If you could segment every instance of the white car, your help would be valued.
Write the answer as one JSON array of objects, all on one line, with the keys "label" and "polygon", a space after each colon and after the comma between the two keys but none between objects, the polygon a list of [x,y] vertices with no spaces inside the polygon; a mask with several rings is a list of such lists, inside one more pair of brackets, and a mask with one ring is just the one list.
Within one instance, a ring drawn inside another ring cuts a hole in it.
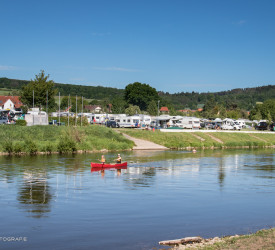
[{"label": "white car", "polygon": [[241,130],[242,128],[242,127],[238,122],[234,122],[234,123],[229,124],[231,125],[227,124],[223,124],[221,127],[222,130]]},{"label": "white car", "polygon": [[235,121],[233,127],[234,130],[241,130],[243,127],[240,123]]}]

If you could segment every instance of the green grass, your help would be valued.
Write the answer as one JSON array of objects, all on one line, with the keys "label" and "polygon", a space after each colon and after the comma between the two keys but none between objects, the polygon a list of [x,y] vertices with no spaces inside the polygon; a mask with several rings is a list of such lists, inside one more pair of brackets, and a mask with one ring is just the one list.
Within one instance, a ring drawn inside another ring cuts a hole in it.
[{"label": "green grass", "polygon": [[0,95],[2,96],[6,96],[10,94],[14,91],[19,91],[16,89],[12,89],[0,88]]},{"label": "green grass", "polygon": [[253,234],[231,237],[225,237],[221,239],[221,242],[214,243],[213,245],[206,244],[206,245],[201,247],[197,247],[193,246],[192,249],[209,250],[215,250],[236,249],[274,249],[275,245],[275,229],[269,229],[267,230],[261,230]]},{"label": "green grass", "polygon": [[[177,149],[189,147],[204,148],[209,148],[213,147],[218,148],[227,147],[225,148],[236,147],[263,147],[275,145],[275,134],[257,134],[239,133],[209,132],[194,132],[190,133],[186,132],[170,133],[166,133],[158,131],[135,130],[127,129],[120,129],[125,133],[131,136],[151,141],[164,146],[171,148]],[[215,138],[220,140],[221,142],[215,140]]]},{"label": "green grass", "polygon": [[23,152],[30,154],[34,154],[38,152],[46,152],[50,153],[55,152],[65,153],[69,152],[73,152],[77,150],[92,151],[107,149],[105,150],[124,150],[131,149],[134,144],[133,142],[128,140],[120,134],[111,129],[101,126],[72,127],[62,126],[39,126],[25,127],[9,125],[10,126],[4,125],[0,127],[0,137],[2,138],[2,142],[0,146],[0,152],[17,153]]}]

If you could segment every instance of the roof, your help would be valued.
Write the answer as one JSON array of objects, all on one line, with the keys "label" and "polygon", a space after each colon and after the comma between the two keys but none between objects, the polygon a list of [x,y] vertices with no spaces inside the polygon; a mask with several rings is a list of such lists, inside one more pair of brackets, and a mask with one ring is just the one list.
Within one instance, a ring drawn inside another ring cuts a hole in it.
[{"label": "roof", "polygon": [[169,111],[167,107],[161,107],[160,111],[167,111],[168,112]]},{"label": "roof", "polygon": [[19,96],[0,96],[0,103],[4,105],[8,100],[11,100],[13,103],[15,107],[15,108],[19,108],[24,104],[20,101]]}]

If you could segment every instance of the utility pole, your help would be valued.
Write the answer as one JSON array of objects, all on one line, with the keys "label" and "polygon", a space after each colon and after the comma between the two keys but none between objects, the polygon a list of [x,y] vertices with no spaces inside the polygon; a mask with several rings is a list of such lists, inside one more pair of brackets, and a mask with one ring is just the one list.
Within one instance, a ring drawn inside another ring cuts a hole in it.
[{"label": "utility pole", "polygon": [[33,91],[33,109],[34,107],[34,89]]},{"label": "utility pole", "polygon": [[159,115],[159,104],[160,100],[158,100],[158,117]]},{"label": "utility pole", "polygon": [[76,117],[75,122],[75,126],[77,126],[77,94],[76,96],[76,108],[75,119]]},{"label": "utility pole", "polygon": [[81,126],[82,126],[83,112],[83,95],[82,98],[82,108],[81,121]]},{"label": "utility pole", "polygon": [[60,122],[60,91],[59,94],[59,125],[61,125]]},{"label": "utility pole", "polygon": [[68,125],[69,127],[69,122],[70,108],[70,95],[69,93],[68,102]]},{"label": "utility pole", "polygon": [[46,100],[46,112],[48,115],[48,91],[47,89]]}]

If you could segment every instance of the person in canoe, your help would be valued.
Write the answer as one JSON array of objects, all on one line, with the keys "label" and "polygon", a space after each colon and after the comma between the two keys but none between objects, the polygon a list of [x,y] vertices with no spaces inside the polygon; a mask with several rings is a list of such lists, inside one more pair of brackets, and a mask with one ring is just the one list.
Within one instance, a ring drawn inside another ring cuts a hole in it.
[{"label": "person in canoe", "polygon": [[104,164],[106,160],[105,159],[104,155],[102,155],[100,161],[103,165]]},{"label": "person in canoe", "polygon": [[117,165],[118,164],[122,163],[122,159],[119,153],[116,160]]}]

